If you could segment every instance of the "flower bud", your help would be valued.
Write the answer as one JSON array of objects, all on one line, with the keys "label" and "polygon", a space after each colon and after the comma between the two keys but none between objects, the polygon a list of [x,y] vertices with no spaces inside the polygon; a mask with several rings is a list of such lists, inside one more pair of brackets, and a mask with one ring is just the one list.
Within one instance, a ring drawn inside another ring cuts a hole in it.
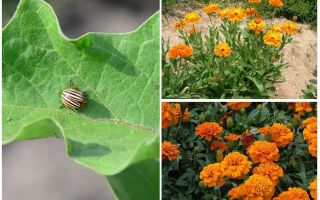
[{"label": "flower bud", "polygon": [[233,125],[233,121],[232,117],[228,117],[227,120],[227,127],[228,129],[232,129]]},{"label": "flower bud", "polygon": [[223,152],[221,150],[217,150],[216,157],[217,162],[221,162],[222,161],[224,156],[223,157]]}]

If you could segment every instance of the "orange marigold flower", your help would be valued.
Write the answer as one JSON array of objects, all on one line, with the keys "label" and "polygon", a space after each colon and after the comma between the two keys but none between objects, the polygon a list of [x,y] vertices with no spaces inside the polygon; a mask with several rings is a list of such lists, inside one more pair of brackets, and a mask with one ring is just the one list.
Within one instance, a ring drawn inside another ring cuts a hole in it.
[{"label": "orange marigold flower", "polygon": [[221,166],[226,176],[230,178],[242,179],[245,175],[247,175],[251,168],[251,163],[248,159],[248,157],[238,152],[233,152],[231,153],[230,153],[225,157],[221,163]]},{"label": "orange marigold flower", "polygon": [[218,12],[218,17],[220,17],[222,19],[226,18],[228,14],[230,9],[228,8],[221,10]]},{"label": "orange marigold flower", "polygon": [[167,128],[173,124],[175,123],[175,118],[176,112],[175,108],[170,104],[172,103],[169,103],[165,102],[167,103],[162,103],[162,127],[163,129]]},{"label": "orange marigold flower", "polygon": [[255,138],[253,134],[248,130],[246,131],[242,134],[242,135],[240,140],[242,144],[243,144],[249,147],[250,145],[251,147],[251,144],[255,142],[256,139]]},{"label": "orange marigold flower", "polygon": [[282,36],[279,32],[275,32],[275,31],[270,30],[264,35],[263,39],[265,44],[270,45],[268,46],[272,46],[279,47],[281,45],[282,41]]},{"label": "orange marigold flower", "polygon": [[274,31],[275,32],[281,33],[282,34],[284,32],[282,28],[282,26],[277,25],[273,25],[275,26],[272,26],[270,30]]},{"label": "orange marigold flower", "polygon": [[[178,123],[181,116],[182,116],[182,112],[181,107],[179,103],[175,103],[175,108],[176,112],[175,117],[175,124],[177,124]],[[186,108],[183,115],[183,122],[186,123],[189,121],[190,115],[190,111],[189,113],[188,108]]]},{"label": "orange marigold flower", "polygon": [[217,141],[213,141],[210,146],[210,150],[213,151],[216,149],[220,149],[223,153],[227,148],[227,144],[225,142]]},{"label": "orange marigold flower", "polygon": [[203,169],[200,173],[200,178],[208,188],[209,187],[221,186],[225,184],[224,175],[223,171],[221,168],[221,164],[219,163],[214,163],[216,164],[211,164],[203,168]]},{"label": "orange marigold flower", "polygon": [[237,111],[241,110],[242,108],[246,108],[250,107],[252,103],[250,102],[228,102],[227,104],[232,110]]},{"label": "orange marigold flower", "polygon": [[181,30],[185,27],[186,23],[185,25],[184,20],[178,20],[180,21],[176,21],[175,24],[175,29],[177,30]]},{"label": "orange marigold flower", "polygon": [[293,105],[295,105],[295,107],[294,111],[299,114],[301,115],[305,113],[304,112],[308,113],[312,111],[312,108],[310,103],[308,102],[297,102]]},{"label": "orange marigold flower", "polygon": [[284,147],[291,143],[292,142],[294,138],[294,134],[293,133],[286,125],[278,123],[276,123],[271,126],[272,127],[268,126],[258,129],[261,134],[266,135],[271,135],[271,138],[272,142],[276,143],[278,147]]},{"label": "orange marigold flower", "polygon": [[208,14],[215,13],[219,12],[220,10],[220,5],[216,3],[213,3],[209,4],[203,7],[203,11]]},{"label": "orange marigold flower", "polygon": [[277,185],[279,177],[281,177],[284,175],[283,170],[280,166],[272,162],[265,162],[267,163],[262,163],[257,167],[253,169],[253,174],[258,174],[264,176],[268,178],[273,182],[274,186]]},{"label": "orange marigold flower", "polygon": [[262,21],[262,19],[258,17],[256,18],[254,18],[250,23],[249,21],[248,28],[248,29],[254,31],[256,35],[257,34],[258,35],[265,29],[266,25],[264,21]]},{"label": "orange marigold flower", "polygon": [[162,144],[162,159],[168,158],[169,160],[173,160],[178,158],[180,154],[180,152],[177,145],[173,144],[172,143],[168,141],[164,141]]},{"label": "orange marigold flower", "polygon": [[249,18],[250,17],[256,14],[257,12],[256,8],[250,7],[252,8],[247,8],[246,10],[246,14]]},{"label": "orange marigold flower", "polygon": [[303,125],[306,127],[308,125],[313,123],[317,123],[317,117],[311,117],[309,118],[308,118],[303,121]]},{"label": "orange marigold flower", "polygon": [[235,199],[233,200],[240,199],[247,199],[248,193],[248,189],[245,184],[241,184],[240,186],[233,188],[228,192],[228,194],[232,200]]},{"label": "orange marigold flower", "polygon": [[191,13],[186,14],[184,18],[184,23],[187,24],[195,24],[199,23],[199,22],[201,19],[200,15],[198,13],[194,12],[189,12]]},{"label": "orange marigold flower", "polygon": [[247,179],[244,184],[245,184],[247,189],[248,195],[248,199],[257,200],[270,200],[272,197],[274,193],[274,186],[271,180],[268,178],[264,176],[258,174],[254,174]]},{"label": "orange marigold flower", "polygon": [[226,43],[221,43],[217,45],[214,50],[215,55],[221,57],[229,57],[232,53],[232,48]]},{"label": "orange marigold flower", "polygon": [[284,5],[282,1],[283,0],[269,0],[269,4],[276,7],[280,7]]},{"label": "orange marigold flower", "polygon": [[282,29],[288,34],[292,35],[297,33],[298,28],[297,24],[291,21],[287,21],[287,22],[283,24]]},{"label": "orange marigold flower", "polygon": [[260,3],[262,1],[260,0],[248,0],[249,3]]},{"label": "orange marigold flower", "polygon": [[206,140],[211,141],[213,136],[218,139],[222,138],[221,137],[221,133],[222,134],[224,130],[223,129],[218,123],[214,122],[206,122],[204,123],[199,125],[194,129],[196,130],[195,134],[205,138]]},{"label": "orange marigold flower", "polygon": [[314,180],[314,181],[311,182],[309,186],[310,192],[311,197],[315,200],[317,200],[317,176]]},{"label": "orange marigold flower", "polygon": [[249,147],[248,152],[248,153],[254,163],[258,163],[271,162],[275,161],[279,159],[279,151],[277,146],[275,143],[271,143],[266,141],[256,141]]},{"label": "orange marigold flower", "polygon": [[242,137],[233,133],[231,133],[227,135],[223,138],[227,140],[227,141],[231,141],[231,142],[239,140],[239,139]]},{"label": "orange marigold flower", "polygon": [[317,123],[310,123],[312,124],[308,124],[304,130],[303,133],[304,140],[308,141],[306,142],[310,142],[310,141],[317,138]]},{"label": "orange marigold flower", "polygon": [[315,139],[311,140],[311,141],[308,148],[309,152],[313,157],[317,157],[317,139]]},{"label": "orange marigold flower", "polygon": [[191,47],[184,44],[179,44],[181,45],[176,45],[170,48],[169,53],[169,57],[175,59],[179,57],[182,58],[184,58],[192,56],[193,51]]},{"label": "orange marigold flower", "polygon": [[228,20],[232,22],[240,22],[244,19],[246,14],[245,15],[245,10],[241,8],[233,7],[229,9],[226,17],[227,17]]},{"label": "orange marigold flower", "polygon": [[272,199],[275,200],[305,200],[309,200],[309,198],[308,193],[304,190],[300,188],[289,188],[288,191],[283,192],[277,197]]}]

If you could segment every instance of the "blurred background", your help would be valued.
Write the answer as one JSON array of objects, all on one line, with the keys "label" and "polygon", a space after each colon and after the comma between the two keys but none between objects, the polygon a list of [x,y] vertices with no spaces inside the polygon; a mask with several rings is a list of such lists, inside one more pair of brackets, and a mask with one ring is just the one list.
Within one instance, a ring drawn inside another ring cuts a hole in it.
[{"label": "blurred background", "polygon": [[[2,181],[3,187],[3,200],[113,200],[113,196],[106,183],[105,179],[101,176],[90,170],[77,164],[67,156],[63,140],[50,138],[38,140],[19,142],[3,146],[3,177]],[[159,10],[159,0],[62,0],[48,0],[47,2],[52,6],[59,20],[60,25],[65,35],[70,38],[76,38],[88,32],[126,32],[135,30],[141,24],[152,15]],[[2,21],[4,27],[12,16],[18,4],[19,0],[3,0]]]}]

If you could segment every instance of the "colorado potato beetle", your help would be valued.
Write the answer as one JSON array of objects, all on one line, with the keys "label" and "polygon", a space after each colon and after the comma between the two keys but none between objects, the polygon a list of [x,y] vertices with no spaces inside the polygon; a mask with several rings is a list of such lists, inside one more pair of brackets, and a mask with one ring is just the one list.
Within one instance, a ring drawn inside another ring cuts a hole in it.
[{"label": "colorado potato beetle", "polygon": [[61,101],[63,105],[67,108],[74,109],[82,109],[87,102],[86,100],[86,96],[84,92],[82,92],[76,88],[72,87],[63,91],[61,95]]}]

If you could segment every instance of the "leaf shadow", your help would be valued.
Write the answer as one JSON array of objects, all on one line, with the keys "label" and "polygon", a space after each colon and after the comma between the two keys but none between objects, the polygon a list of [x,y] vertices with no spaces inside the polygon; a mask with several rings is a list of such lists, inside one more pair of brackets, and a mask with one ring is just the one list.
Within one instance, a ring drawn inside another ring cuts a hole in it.
[{"label": "leaf shadow", "polygon": [[76,48],[85,54],[86,56],[83,61],[96,62],[103,63],[107,64],[117,70],[129,76],[137,76],[138,72],[134,64],[125,56],[121,53],[109,43],[105,39],[105,38],[100,35],[92,33],[89,34],[77,40],[72,41]]},{"label": "leaf shadow", "polygon": [[103,156],[112,152],[111,149],[101,145],[97,143],[91,143],[85,144],[71,139],[67,139],[68,147],[68,154],[73,157],[90,157]]},{"label": "leaf shadow", "polygon": [[89,117],[94,119],[107,118],[111,118],[112,116],[112,115],[109,109],[106,108],[106,106],[99,102],[98,102],[92,98],[88,98],[88,102],[87,103],[82,111],[82,115],[83,114]]}]

